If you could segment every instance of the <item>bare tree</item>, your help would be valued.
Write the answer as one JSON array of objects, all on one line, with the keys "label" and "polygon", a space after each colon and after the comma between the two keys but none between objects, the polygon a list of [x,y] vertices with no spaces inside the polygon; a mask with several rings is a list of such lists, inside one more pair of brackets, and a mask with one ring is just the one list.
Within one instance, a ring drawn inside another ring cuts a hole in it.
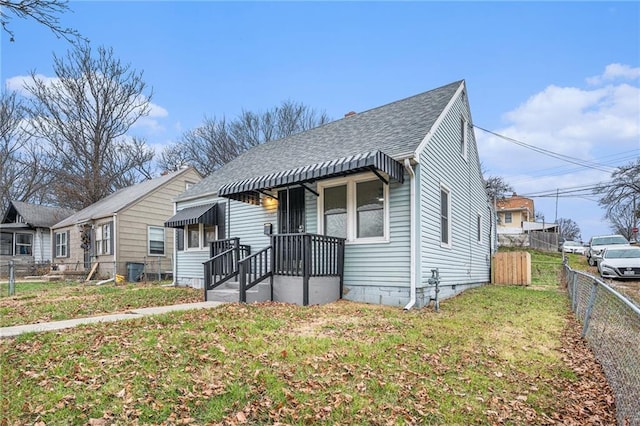
[{"label": "bare tree", "polygon": [[48,28],[59,38],[63,38],[73,43],[84,38],[75,30],[70,28],[65,28],[60,25],[59,16],[69,10],[68,1],[64,0],[31,0],[27,1],[23,0],[14,1],[8,0],[0,0],[0,23],[5,31],[9,36],[12,43],[15,39],[15,33],[8,27],[12,17],[17,17],[23,19],[32,19]]},{"label": "bare tree", "polygon": [[145,94],[146,85],[142,79],[142,73],[137,72],[114,57],[112,49],[98,48],[96,58],[92,54],[91,48],[84,43],[70,51],[64,59],[54,55],[54,70],[57,78],[52,82],[43,81],[33,72],[26,88],[32,95],[29,107],[34,137],[47,142],[48,153],[52,159],[49,170],[53,177],[52,191],[56,198],[58,205],[78,209],[88,206],[116,190],[148,177],[153,153],[142,140],[132,140],[127,135],[128,130],[140,118],[148,114],[151,93]]},{"label": "bare tree", "polygon": [[485,187],[488,195],[491,200],[496,200],[505,198],[507,193],[513,192],[512,186],[505,182],[504,178],[497,176],[490,176],[485,179]]},{"label": "bare tree", "polygon": [[[640,158],[635,161],[623,166],[618,167],[612,174],[612,181],[608,184],[602,185],[597,189],[598,193],[603,194],[598,203],[605,208],[605,216],[611,223],[612,229],[618,230],[622,234],[626,236],[631,237],[630,233],[632,228],[636,227],[640,216]],[[626,227],[627,231],[622,231]]]},{"label": "bare tree", "polygon": [[581,232],[579,227],[577,223],[571,219],[563,218],[558,218],[557,223],[560,228],[560,241],[581,241]]},{"label": "bare tree", "polygon": [[633,213],[633,209],[631,204],[619,204],[608,211],[605,217],[610,223],[610,229],[616,234],[620,234],[629,240],[631,240],[635,238],[633,231],[636,222],[636,218]]},{"label": "bare tree", "polygon": [[159,166],[167,170],[174,170],[185,165],[192,165],[205,177],[236,157],[244,151],[259,144],[286,137],[312,128],[330,121],[324,112],[319,112],[300,103],[285,101],[280,105],[262,113],[256,113],[243,110],[238,118],[230,122],[225,119],[205,118],[203,124],[197,128],[186,132],[176,144],[166,147],[162,153],[159,162]]},{"label": "bare tree", "polygon": [[0,213],[6,209],[10,200],[38,202],[43,203],[49,201],[46,187],[51,179],[43,165],[47,163],[46,155],[38,144],[34,143],[25,129],[26,121],[26,111],[21,101],[14,92],[3,92],[0,96]]},{"label": "bare tree", "polygon": [[598,192],[604,195],[598,202],[606,209],[607,214],[621,205],[632,205],[635,199],[640,201],[640,158],[634,162],[619,167],[612,174],[612,178],[611,182],[598,188]]}]

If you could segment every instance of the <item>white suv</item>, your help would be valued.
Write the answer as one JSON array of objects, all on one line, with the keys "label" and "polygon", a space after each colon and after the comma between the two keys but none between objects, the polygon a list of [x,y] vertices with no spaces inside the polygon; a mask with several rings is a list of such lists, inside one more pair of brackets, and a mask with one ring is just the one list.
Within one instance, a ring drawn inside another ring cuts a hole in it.
[{"label": "white suv", "polygon": [[613,246],[617,247],[630,245],[629,241],[622,235],[608,235],[606,236],[596,236],[591,238],[586,254],[589,265],[596,266],[599,259],[601,259],[602,252],[607,248]]}]

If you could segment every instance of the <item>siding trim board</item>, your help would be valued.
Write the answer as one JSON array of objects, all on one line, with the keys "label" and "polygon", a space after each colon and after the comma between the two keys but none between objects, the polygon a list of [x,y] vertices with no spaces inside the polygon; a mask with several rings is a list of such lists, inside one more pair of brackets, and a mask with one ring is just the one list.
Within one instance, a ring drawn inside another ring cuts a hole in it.
[{"label": "siding trim board", "polygon": [[426,147],[429,143],[435,133],[437,132],[445,118],[453,107],[462,93],[464,93],[465,87],[464,81],[462,81],[460,85],[454,94],[445,108],[442,112],[420,144],[417,148],[415,152],[415,156],[418,162],[422,152]]}]

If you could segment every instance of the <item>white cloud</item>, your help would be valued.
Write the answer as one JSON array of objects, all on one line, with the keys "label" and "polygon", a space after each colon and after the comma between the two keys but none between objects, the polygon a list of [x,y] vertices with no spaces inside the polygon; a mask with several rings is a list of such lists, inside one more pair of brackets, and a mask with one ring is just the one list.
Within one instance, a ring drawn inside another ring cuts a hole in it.
[{"label": "white cloud", "polygon": [[[29,92],[25,89],[25,85],[32,83],[33,79],[30,75],[21,75],[8,78],[5,82],[5,87],[7,90],[14,91],[18,93],[23,96],[29,96]],[[48,77],[41,74],[35,74],[36,78],[45,82],[46,86],[50,86],[59,80],[57,77]]]},{"label": "white cloud", "polygon": [[[640,69],[618,64],[614,64],[607,67],[604,73],[590,81],[607,82],[602,86],[570,87],[550,85],[540,92],[531,96],[514,109],[503,114],[505,125],[492,131],[536,147],[575,158],[595,162],[601,170],[580,166],[555,159],[520,146],[497,136],[476,130],[479,151],[483,166],[489,175],[501,176],[519,193],[524,195],[544,191],[555,192],[556,188],[569,188],[590,185],[609,180],[611,172],[617,167],[628,163],[640,154],[640,85],[638,81],[629,81],[640,77]],[[568,217],[577,220],[585,237],[606,231],[609,225],[602,219],[603,213],[597,202],[597,196],[592,195],[581,198],[560,198],[558,205],[554,197],[534,198],[536,210],[544,211],[547,218],[554,219],[557,211],[558,217]]]},{"label": "white cloud", "polygon": [[586,79],[587,83],[591,85],[597,85],[616,80],[634,80],[640,78],[640,67],[633,68],[627,65],[616,63],[606,66],[603,74],[596,76],[590,77]]},{"label": "white cloud", "polygon": [[[640,148],[640,87],[624,83],[604,87],[588,89],[572,87],[547,86],[543,91],[532,96],[515,109],[502,115],[508,125],[493,131],[542,149],[585,160],[601,161],[603,153],[621,152]],[[522,170],[524,164],[520,162],[504,162],[505,158],[527,158],[526,169],[541,169],[561,163],[549,157],[543,156],[492,135],[477,131],[482,161],[491,169],[498,168],[505,170]]]},{"label": "white cloud", "polygon": [[163,118],[169,116],[168,111],[164,108],[154,103],[150,102],[149,104],[150,108],[149,117],[154,117]]}]

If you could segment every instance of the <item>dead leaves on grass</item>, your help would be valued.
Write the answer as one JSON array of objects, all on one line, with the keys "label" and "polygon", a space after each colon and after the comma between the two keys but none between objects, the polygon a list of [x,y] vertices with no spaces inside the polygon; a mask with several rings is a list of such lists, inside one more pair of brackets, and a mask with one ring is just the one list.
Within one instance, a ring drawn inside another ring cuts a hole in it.
[{"label": "dead leaves on grass", "polygon": [[[339,303],[331,307],[305,309],[278,304],[224,306],[219,310],[186,313],[173,321],[161,318],[140,320],[74,331],[74,335],[82,335],[86,346],[75,349],[62,349],[74,339],[59,341],[60,353],[50,353],[46,362],[37,369],[23,366],[20,380],[30,380],[49,393],[63,386],[70,391],[47,409],[40,405],[26,407],[30,422],[37,423],[49,412],[60,410],[66,405],[75,405],[76,412],[85,413],[85,424],[101,426],[116,423],[144,423],[144,407],[163,414],[157,424],[203,424],[201,413],[212,399],[229,397],[231,384],[240,384],[244,399],[231,400],[219,422],[228,425],[261,424],[312,424],[346,421],[364,424],[445,424],[441,409],[457,410],[474,424],[529,424],[552,425],[615,424],[613,398],[599,367],[579,335],[578,327],[570,317],[563,335],[563,364],[574,373],[575,378],[528,376],[505,361],[489,347],[476,353],[451,344],[433,351],[424,342],[398,343],[379,353],[360,352],[365,346],[374,348],[383,337],[402,333],[402,325],[356,307]],[[239,324],[260,317],[281,319],[282,325],[272,334],[264,335],[268,342],[263,352],[253,353],[238,346],[251,338]],[[324,352],[304,353],[294,345],[286,346],[295,324],[305,324],[303,338],[343,339],[352,342],[352,346],[332,345]],[[476,393],[470,386],[473,382],[468,366],[474,367],[492,382],[517,383],[518,392],[508,393],[497,387],[489,387],[488,394]],[[10,363],[19,365],[19,352],[30,353],[44,346],[39,339],[19,343]],[[541,410],[536,404],[536,397],[542,387],[554,393],[555,399]],[[64,375],[52,373],[67,356],[75,361],[74,367]],[[454,395],[455,407],[443,408],[440,395]],[[93,389],[97,399],[75,395],[74,390]],[[110,378],[121,384],[106,394],[98,392],[107,386]],[[100,398],[111,400],[96,413]],[[145,370],[144,363],[157,362],[157,367]],[[282,384],[281,393],[274,391],[273,381]],[[204,334],[193,323],[208,328]],[[143,383],[143,387],[133,388],[132,383]],[[182,378],[175,379],[178,369]]]}]

